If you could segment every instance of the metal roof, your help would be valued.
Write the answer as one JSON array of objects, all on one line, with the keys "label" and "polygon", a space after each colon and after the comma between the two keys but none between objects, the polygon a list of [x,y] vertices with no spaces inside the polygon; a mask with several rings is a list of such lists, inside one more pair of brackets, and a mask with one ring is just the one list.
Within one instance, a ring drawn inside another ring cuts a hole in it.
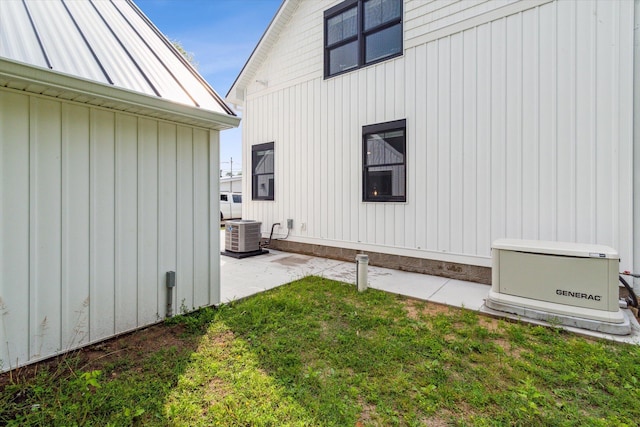
[{"label": "metal roof", "polygon": [[236,116],[220,97],[150,21],[131,0],[0,0],[0,57],[13,61],[51,70],[58,73],[149,96],[225,115]]}]

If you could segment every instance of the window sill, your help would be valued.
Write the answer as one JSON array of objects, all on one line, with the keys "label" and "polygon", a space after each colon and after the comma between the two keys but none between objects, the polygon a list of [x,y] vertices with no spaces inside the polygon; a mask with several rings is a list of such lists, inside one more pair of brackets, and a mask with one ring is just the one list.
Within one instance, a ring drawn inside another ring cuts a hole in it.
[{"label": "window sill", "polygon": [[398,58],[403,56],[403,50],[400,53],[387,57],[356,67],[352,68],[329,75],[324,75],[324,80],[327,80],[336,77],[355,72],[369,67],[375,65]]}]

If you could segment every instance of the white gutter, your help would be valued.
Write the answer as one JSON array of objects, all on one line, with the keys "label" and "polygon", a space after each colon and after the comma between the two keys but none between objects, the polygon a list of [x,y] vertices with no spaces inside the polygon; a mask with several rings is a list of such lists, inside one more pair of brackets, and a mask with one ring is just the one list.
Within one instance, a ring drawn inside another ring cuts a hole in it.
[{"label": "white gutter", "polygon": [[[46,93],[48,88],[63,92],[76,94],[88,99],[87,104],[125,111],[129,108],[140,111],[139,114],[152,113],[159,113],[170,116],[175,121],[199,126],[211,129],[223,130],[238,127],[240,121],[239,117],[182,104],[172,101],[76,77],[50,70],[32,66],[0,57],[0,81],[19,82],[39,86],[42,90],[36,93]],[[10,83],[6,87],[13,87]],[[69,99],[66,95],[63,99]]]},{"label": "white gutter", "polygon": [[[636,273],[640,273],[640,0],[634,0],[634,62],[633,69],[633,268]],[[640,280],[634,278],[634,290],[636,294],[640,294]]]}]

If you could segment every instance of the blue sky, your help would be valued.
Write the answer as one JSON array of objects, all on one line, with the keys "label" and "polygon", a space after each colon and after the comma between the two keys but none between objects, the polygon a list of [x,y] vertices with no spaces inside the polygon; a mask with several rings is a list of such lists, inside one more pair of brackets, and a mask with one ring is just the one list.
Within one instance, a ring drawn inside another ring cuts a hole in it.
[{"label": "blue sky", "polygon": [[[220,96],[224,97],[281,4],[281,0],[134,0],[136,4],[167,37],[181,43],[185,50],[193,54],[200,73],[216,91]],[[229,161],[232,157],[234,172],[241,169],[241,129],[222,131],[220,155],[222,163],[219,167],[228,173],[230,166]]]}]

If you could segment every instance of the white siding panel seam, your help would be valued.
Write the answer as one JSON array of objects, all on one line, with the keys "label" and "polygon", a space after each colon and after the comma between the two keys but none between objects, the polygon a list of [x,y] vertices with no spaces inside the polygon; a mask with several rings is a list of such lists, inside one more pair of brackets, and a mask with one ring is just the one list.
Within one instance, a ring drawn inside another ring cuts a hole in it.
[{"label": "white siding panel seam", "polygon": [[145,122],[138,117],[136,121],[136,138],[137,142],[136,153],[136,189],[138,197],[138,205],[136,211],[136,220],[137,226],[135,231],[137,266],[136,277],[136,281],[138,285],[136,291],[136,298],[139,303],[136,312],[136,325],[143,324],[145,317],[145,311],[141,302],[145,296],[141,296],[141,283],[145,283],[146,273],[145,268],[140,266],[141,262],[146,265],[145,250],[145,242],[143,239],[144,233],[143,228],[145,227],[143,215],[146,210],[146,200],[143,200],[145,190],[143,182],[144,176],[143,174],[146,169],[143,159],[145,152],[144,144],[146,140],[143,135],[143,131],[146,130]]},{"label": "white siding panel seam", "polygon": [[493,72],[492,30],[492,23],[485,23],[487,30],[486,39],[487,62],[486,66],[488,69],[486,73],[485,80],[488,92],[486,103],[487,114],[486,137],[485,142],[487,151],[486,160],[489,168],[485,171],[487,184],[487,190],[486,211],[488,222],[486,225],[488,232],[485,236],[489,237],[490,242],[492,237],[497,234],[492,220],[492,208],[494,193],[492,182],[492,172],[494,169],[493,157],[494,159],[493,137],[492,139],[494,118],[493,119],[494,112],[492,108],[494,93],[491,83]]},{"label": "white siding panel seam", "polygon": [[59,206],[58,208],[59,222],[58,226],[60,234],[57,251],[59,254],[59,281],[60,287],[58,291],[58,297],[60,302],[59,306],[60,314],[58,321],[58,326],[59,330],[57,339],[58,343],[56,352],[63,350],[63,340],[64,322],[63,324],[64,313],[62,313],[64,298],[64,279],[63,275],[64,251],[63,243],[64,239],[63,229],[64,213],[64,171],[63,148],[64,144],[63,135],[63,112],[61,103],[56,103],[60,107],[56,118],[59,124],[59,133],[57,136],[60,142],[58,153],[57,162],[59,166],[58,175],[58,179],[60,191],[58,200]]},{"label": "white siding panel seam", "polygon": [[36,224],[36,211],[34,207],[36,206],[35,193],[36,187],[34,184],[36,180],[37,164],[35,156],[35,133],[33,120],[36,115],[34,112],[35,107],[34,100],[31,99],[29,105],[29,113],[30,117],[29,126],[29,217],[29,297],[29,307],[28,311],[29,315],[29,347],[28,358],[40,356],[34,352],[37,346],[34,341],[36,333],[34,331],[38,320],[33,318],[36,314],[36,309],[34,299],[30,297],[36,288],[36,276],[35,267],[37,242],[35,231],[32,224]]},{"label": "white siding panel seam", "polygon": [[[637,76],[640,75],[640,0],[634,0],[634,20],[633,49],[634,51],[632,68],[634,77],[633,80],[633,126],[632,130],[633,138],[632,146],[633,156],[633,184],[632,188],[633,204],[632,208],[633,212],[632,224],[633,236],[633,243],[632,268],[629,270],[636,271],[640,271],[640,78]],[[634,279],[634,289],[636,293],[640,292],[640,279]]]},{"label": "white siding panel seam", "polygon": [[[2,325],[2,329],[0,329],[0,342],[9,342],[7,331],[7,316],[8,312],[5,300],[7,297],[4,293],[4,288],[3,283],[9,275],[6,273],[5,264],[4,243],[8,240],[5,235],[4,226],[5,220],[4,209],[4,200],[5,196],[4,183],[4,174],[2,173],[4,168],[4,145],[0,143],[0,321]],[[7,125],[0,119],[0,141],[3,140],[5,130],[2,128]],[[4,109],[5,94],[0,91],[0,112]],[[4,351],[0,351],[0,360],[8,359],[11,364],[11,357],[6,357]],[[6,352],[9,353],[9,349],[7,347]]]},{"label": "white siding panel seam", "polygon": [[[598,40],[599,36],[597,22],[592,17],[591,23],[596,25],[590,35],[592,40],[591,46],[593,47],[592,51],[590,69],[593,70],[590,86],[595,95],[590,98],[591,108],[591,112],[590,123],[592,128],[591,135],[591,148],[589,161],[593,172],[591,179],[591,193],[592,191],[591,203],[589,211],[594,213],[591,218],[589,239],[597,241],[598,235],[598,231],[597,227],[598,221],[598,213],[597,209],[598,203],[598,182],[606,177],[600,176],[597,159],[598,149],[598,126],[599,124],[597,120],[600,102],[600,95],[598,91],[599,65],[597,60],[598,50]],[[594,2],[593,5],[593,16],[598,17],[598,4]]]},{"label": "white siding panel seam", "polygon": [[154,143],[156,150],[156,177],[156,212],[155,216],[156,224],[155,231],[156,235],[155,256],[155,267],[156,274],[155,279],[156,303],[155,307],[156,313],[156,319],[160,321],[162,311],[161,309],[162,301],[161,297],[162,293],[161,291],[163,282],[161,274],[159,271],[161,256],[161,251],[160,246],[161,242],[160,219],[160,212],[162,208],[161,201],[161,167],[160,122],[155,122],[156,137]]},{"label": "white siding panel seam", "polygon": [[521,0],[476,16],[471,17],[441,28],[419,35],[410,35],[405,37],[405,42],[404,46],[405,50],[412,47],[446,37],[451,35],[482,24],[512,15],[550,2],[555,0]]},{"label": "white siding panel seam", "polygon": [[[572,188],[573,192],[571,193],[572,205],[577,208],[571,209],[569,220],[573,227],[573,237],[580,242],[579,215],[578,207],[579,205],[579,197],[580,192],[578,188],[580,180],[579,173],[580,169],[579,156],[581,151],[577,143],[579,139],[579,127],[578,129],[579,117],[578,104],[576,101],[579,88],[579,80],[575,78],[567,84],[571,89],[567,102],[573,102],[573,105],[565,107],[570,113],[568,128],[569,128],[569,139],[577,142],[571,145],[573,149],[570,154],[574,165],[575,165],[572,176]],[[578,43],[577,30],[577,12],[573,9],[574,4],[570,2],[561,4],[556,2],[558,11],[562,5],[568,10],[568,15],[571,35],[567,37],[570,51],[569,66],[570,70],[565,74],[568,76],[576,76],[578,63],[577,52]],[[588,144],[587,140],[584,144]]]},{"label": "white siding panel seam", "polygon": [[191,291],[192,309],[196,309],[196,289],[198,285],[197,283],[196,266],[197,245],[196,232],[196,227],[197,219],[195,205],[196,207],[196,196],[195,185],[196,169],[195,165],[196,161],[194,154],[195,154],[195,139],[193,134],[193,130],[191,130],[192,143],[191,144],[191,186],[192,214],[191,223],[192,245],[192,265],[191,267],[193,271],[193,285]]},{"label": "white siding panel seam", "polygon": [[29,219],[27,227],[29,243],[28,268],[27,282],[28,284],[28,298],[27,319],[28,329],[27,327],[28,341],[26,358],[31,360],[35,348],[32,338],[32,329],[35,323],[32,316],[34,312],[33,302],[31,296],[35,286],[33,282],[34,280],[33,262],[35,258],[35,250],[34,235],[32,226],[35,222],[34,215],[33,185],[34,181],[33,175],[35,170],[34,149],[33,137],[34,133],[32,122],[34,118],[33,107],[34,98],[28,97],[29,116],[28,145],[28,154],[29,158],[27,167],[28,173],[27,181],[28,193],[28,205]]},{"label": "white siding panel seam", "polygon": [[111,126],[114,138],[113,139],[113,161],[112,165],[113,171],[113,186],[112,190],[114,195],[112,216],[113,214],[112,225],[114,230],[113,249],[113,255],[114,272],[112,282],[112,292],[113,306],[112,310],[113,314],[112,319],[112,331],[117,331],[117,318],[115,314],[118,312],[117,301],[117,280],[118,254],[117,250],[118,244],[117,240],[118,214],[117,204],[118,200],[118,192],[117,183],[118,179],[117,156],[118,136],[117,121],[117,117],[114,115]]}]

